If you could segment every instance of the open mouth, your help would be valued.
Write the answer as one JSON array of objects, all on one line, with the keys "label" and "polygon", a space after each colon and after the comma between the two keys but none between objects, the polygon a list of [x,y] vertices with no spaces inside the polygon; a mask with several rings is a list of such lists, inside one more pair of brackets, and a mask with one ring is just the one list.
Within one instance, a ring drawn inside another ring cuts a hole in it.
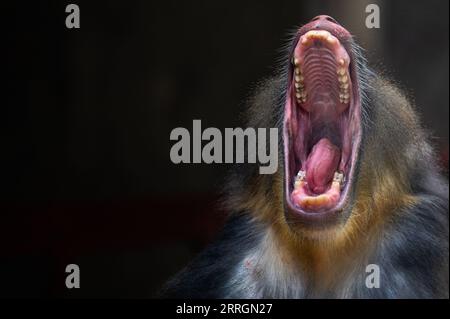
[{"label": "open mouth", "polygon": [[325,29],[311,28],[302,31],[292,55],[284,119],[286,200],[289,210],[298,215],[316,216],[329,214],[342,210],[346,203],[353,177],[361,136],[360,113],[360,101],[354,64],[345,44],[347,31],[341,27],[345,32],[336,32],[336,23],[328,23],[334,27]]}]

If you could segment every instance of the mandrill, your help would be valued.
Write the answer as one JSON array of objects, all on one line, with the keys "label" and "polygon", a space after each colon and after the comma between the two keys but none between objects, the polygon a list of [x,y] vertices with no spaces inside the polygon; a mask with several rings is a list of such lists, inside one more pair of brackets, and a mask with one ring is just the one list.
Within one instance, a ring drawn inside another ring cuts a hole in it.
[{"label": "mandrill", "polygon": [[[313,19],[297,31],[280,73],[261,84],[251,101],[247,114],[248,127],[277,127],[282,134],[278,171],[272,175],[260,175],[257,167],[247,164],[237,166],[229,176],[226,191],[226,206],[230,216],[219,238],[182,271],[167,283],[161,292],[161,297],[170,298],[448,298],[448,184],[439,174],[436,158],[410,102],[393,84],[371,71],[351,34],[331,17],[322,15]],[[377,286],[367,285],[368,269],[376,265]]]}]

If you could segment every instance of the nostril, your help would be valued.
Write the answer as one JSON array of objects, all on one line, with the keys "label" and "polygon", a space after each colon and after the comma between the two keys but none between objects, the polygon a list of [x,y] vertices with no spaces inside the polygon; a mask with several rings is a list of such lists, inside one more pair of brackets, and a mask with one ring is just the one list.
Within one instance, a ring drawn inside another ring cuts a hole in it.
[{"label": "nostril", "polygon": [[324,18],[328,21],[335,23],[337,23],[337,21],[331,17],[329,16],[327,16]]}]

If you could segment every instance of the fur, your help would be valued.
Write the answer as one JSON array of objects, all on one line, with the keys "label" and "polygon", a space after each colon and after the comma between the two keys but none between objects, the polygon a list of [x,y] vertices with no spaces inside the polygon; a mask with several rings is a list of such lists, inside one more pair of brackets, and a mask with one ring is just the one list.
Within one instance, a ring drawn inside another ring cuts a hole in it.
[{"label": "fur", "polygon": [[[409,100],[390,82],[369,69],[359,47],[352,43],[353,58],[356,64],[361,98],[363,136],[357,170],[351,196],[352,205],[343,214],[343,219],[337,227],[318,231],[306,229],[296,232],[291,229],[298,227],[285,220],[283,203],[284,157],[280,146],[278,174],[259,176],[256,165],[241,164],[230,175],[226,192],[226,204],[230,217],[219,238],[164,287],[160,297],[191,298],[448,298],[448,183],[440,176],[433,151]],[[286,68],[278,75],[261,83],[254,97],[249,100],[247,127],[278,127],[281,133],[287,81]],[[381,271],[380,288],[369,289],[365,285],[367,264],[378,264]],[[287,58],[282,65],[287,65]]]}]

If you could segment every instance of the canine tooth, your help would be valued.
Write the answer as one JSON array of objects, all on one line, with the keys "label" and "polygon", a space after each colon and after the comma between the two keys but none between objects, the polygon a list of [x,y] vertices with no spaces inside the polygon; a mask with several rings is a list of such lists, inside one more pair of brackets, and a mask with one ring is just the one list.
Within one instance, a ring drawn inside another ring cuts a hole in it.
[{"label": "canine tooth", "polygon": [[338,63],[342,66],[344,66],[345,62],[344,59],[340,58],[342,59],[339,59]]},{"label": "canine tooth", "polygon": [[304,180],[306,176],[306,172],[302,170],[299,170],[296,176],[296,180],[304,181],[302,180]]},{"label": "canine tooth", "polygon": [[333,179],[333,182],[339,182],[337,183],[342,184],[344,181],[344,174],[339,172],[335,172]]}]

